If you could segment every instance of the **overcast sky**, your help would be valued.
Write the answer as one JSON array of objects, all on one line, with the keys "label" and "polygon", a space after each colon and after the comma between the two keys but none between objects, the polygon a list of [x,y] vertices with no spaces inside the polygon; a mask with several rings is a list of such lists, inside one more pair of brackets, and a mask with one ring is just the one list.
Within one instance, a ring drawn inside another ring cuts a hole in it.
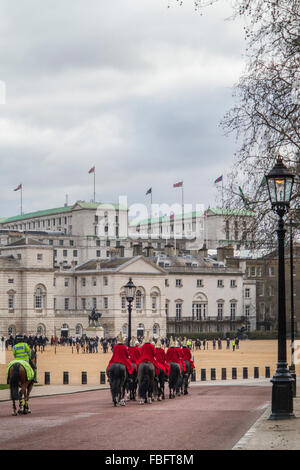
[{"label": "overcast sky", "polygon": [[89,201],[93,196],[93,175],[87,172],[96,165],[96,200],[103,202],[117,202],[119,195],[127,195],[129,204],[150,202],[146,192],[152,186],[153,203],[178,203],[181,199],[181,189],[173,189],[173,183],[184,180],[185,203],[215,205],[216,187],[213,182],[231,166],[236,145],[233,137],[223,137],[219,123],[225,112],[233,105],[232,90],[244,68],[244,43],[242,26],[226,19],[231,11],[226,0],[200,14],[194,11],[193,0],[186,0],[183,6],[177,6],[175,0],[59,0],[21,0],[17,2],[2,0],[0,31],[0,79],[6,84],[6,103],[0,105],[0,125],[1,179],[0,217],[17,215],[20,211],[20,193],[12,190],[23,183],[23,212],[63,206],[67,193],[69,204],[79,199]]}]

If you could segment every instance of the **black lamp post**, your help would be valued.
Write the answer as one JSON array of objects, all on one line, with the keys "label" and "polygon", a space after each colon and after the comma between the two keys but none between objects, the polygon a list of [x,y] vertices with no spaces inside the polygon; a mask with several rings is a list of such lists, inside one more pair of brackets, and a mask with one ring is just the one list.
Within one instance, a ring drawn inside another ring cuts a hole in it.
[{"label": "black lamp post", "polygon": [[282,163],[282,157],[279,156],[274,167],[266,177],[270,200],[272,205],[272,209],[276,212],[279,218],[278,223],[277,235],[278,239],[278,360],[276,373],[271,380],[273,384],[272,391],[272,411],[269,419],[286,419],[294,417],[293,410],[293,379],[287,366],[286,343],[286,312],[285,279],[284,246],[285,233],[283,217],[288,212],[291,198],[294,176],[286,166]]},{"label": "black lamp post", "polygon": [[296,375],[294,357],[295,350],[294,345],[295,338],[294,317],[294,288],[293,275],[294,277],[293,268],[293,240],[292,221],[292,217],[290,217],[290,274],[290,307],[291,313],[290,317],[291,319],[291,360],[290,371],[292,376],[294,380],[293,385],[293,396],[296,397]]},{"label": "black lamp post", "polygon": [[128,304],[128,334],[127,345],[130,346],[131,336],[131,321],[132,303],[135,297],[136,287],[133,283],[131,278],[129,278],[129,282],[124,286],[126,297]]}]

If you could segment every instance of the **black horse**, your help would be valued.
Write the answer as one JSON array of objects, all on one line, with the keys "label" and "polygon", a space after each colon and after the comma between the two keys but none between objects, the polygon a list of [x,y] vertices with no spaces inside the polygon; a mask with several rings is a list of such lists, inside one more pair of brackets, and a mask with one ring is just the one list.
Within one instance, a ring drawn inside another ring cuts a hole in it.
[{"label": "black horse", "polygon": [[148,403],[152,403],[154,388],[155,368],[153,363],[147,362],[141,362],[138,367],[138,395],[140,399],[139,403],[141,404]]},{"label": "black horse", "polygon": [[118,403],[122,406],[125,406],[125,386],[128,374],[127,371],[126,366],[120,363],[112,363],[107,373],[109,381],[112,398],[115,407]]},{"label": "black horse", "polygon": [[154,395],[157,396],[158,401],[164,400],[165,398],[165,394],[164,390],[166,378],[167,376],[165,372],[161,369],[159,375],[156,375],[155,378]]},{"label": "black horse", "polygon": [[129,399],[132,400],[136,400],[137,385],[137,367],[135,363],[132,363],[133,370],[134,370],[132,374],[128,375],[125,386],[127,394],[127,397],[129,394]]},{"label": "black horse", "polygon": [[174,362],[170,362],[169,365],[170,365],[169,384],[169,398],[175,398],[175,397],[180,385],[181,375],[180,366],[178,363]]}]

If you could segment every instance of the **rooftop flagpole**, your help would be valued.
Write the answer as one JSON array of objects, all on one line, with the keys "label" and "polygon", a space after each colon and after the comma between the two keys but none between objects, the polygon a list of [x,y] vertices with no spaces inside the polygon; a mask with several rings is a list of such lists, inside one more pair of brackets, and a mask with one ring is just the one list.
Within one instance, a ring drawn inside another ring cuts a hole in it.
[{"label": "rooftop flagpole", "polygon": [[16,191],[21,190],[20,197],[20,206],[21,216],[23,213],[23,204],[22,199],[23,201],[22,194],[22,183],[21,183],[13,190]]}]

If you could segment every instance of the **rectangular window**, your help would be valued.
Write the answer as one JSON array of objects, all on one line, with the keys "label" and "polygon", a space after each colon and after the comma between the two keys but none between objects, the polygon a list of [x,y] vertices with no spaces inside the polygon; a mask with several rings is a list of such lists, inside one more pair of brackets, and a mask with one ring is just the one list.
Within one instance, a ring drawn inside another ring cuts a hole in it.
[{"label": "rectangular window", "polygon": [[108,286],[108,279],[105,275],[103,279],[104,286]]},{"label": "rectangular window", "polygon": [[65,278],[64,281],[64,283],[65,287],[69,287],[69,278]]},{"label": "rectangular window", "polygon": [[96,240],[96,246],[98,246],[99,248],[100,244],[100,240]]},{"label": "rectangular window", "polygon": [[53,240],[51,238],[49,241],[49,245],[53,245]]},{"label": "rectangular window", "polygon": [[59,240],[59,245],[62,246],[63,246],[64,242],[64,240]]},{"label": "rectangular window", "polygon": [[12,310],[13,308],[14,310],[14,297],[13,295],[9,295],[8,300],[8,308]]},{"label": "rectangular window", "polygon": [[269,276],[275,276],[275,270],[274,266],[270,266],[269,271]]},{"label": "rectangular window", "polygon": [[121,308],[122,310],[126,310],[126,298],[127,297],[123,296],[121,298]]},{"label": "rectangular window", "polygon": [[165,305],[165,313],[167,317],[169,313],[169,302],[166,302]]},{"label": "rectangular window", "polygon": [[73,250],[73,257],[78,257],[78,250]]},{"label": "rectangular window", "polygon": [[97,285],[97,280],[94,276],[92,279],[92,283],[94,287],[95,286]]},{"label": "rectangular window", "polygon": [[63,250],[63,257],[67,257],[67,250]]},{"label": "rectangular window", "polygon": [[43,255],[41,254],[37,254],[37,260],[42,260],[43,259]]},{"label": "rectangular window", "polygon": [[181,318],[182,309],[182,305],[181,303],[177,303],[176,306],[176,320],[180,320]]},{"label": "rectangular window", "polygon": [[218,280],[217,282],[217,286],[220,287],[224,287],[223,280]]},{"label": "rectangular window", "polygon": [[231,303],[230,306],[230,312],[231,320],[235,320],[236,312],[236,303]]},{"label": "rectangular window", "polygon": [[101,250],[97,250],[96,253],[96,257],[101,257]]},{"label": "rectangular window", "polygon": [[82,298],[81,300],[82,310],[86,310],[86,298]]},{"label": "rectangular window", "polygon": [[104,297],[104,308],[107,309],[108,309],[108,297]]},{"label": "rectangular window", "polygon": [[221,320],[222,320],[223,316],[223,303],[218,303],[218,319]]},{"label": "rectangular window", "polygon": [[14,283],[14,279],[10,278],[9,280],[8,278],[8,283],[13,284]]},{"label": "rectangular window", "polygon": [[256,275],[256,267],[254,266],[253,265],[250,269],[250,275],[253,277],[257,276]]},{"label": "rectangular window", "polygon": [[203,287],[203,280],[201,279],[197,279],[197,287]]},{"label": "rectangular window", "polygon": [[182,285],[182,280],[180,279],[176,279],[176,287],[181,287]]},{"label": "rectangular window", "polygon": [[56,299],[54,296],[53,301],[53,309],[56,310]]},{"label": "rectangular window", "polygon": [[157,300],[155,296],[153,296],[152,299],[152,310],[156,310],[157,306]]},{"label": "rectangular window", "polygon": [[97,298],[95,297],[93,298],[92,299],[92,304],[94,309],[97,309]]},{"label": "rectangular window", "polygon": [[246,288],[245,291],[245,298],[250,298],[250,288]]},{"label": "rectangular window", "polygon": [[81,278],[81,283],[82,287],[85,287],[86,285],[86,278]]},{"label": "rectangular window", "polygon": [[236,280],[231,280],[230,283],[230,287],[235,288],[233,287],[237,287]]},{"label": "rectangular window", "polygon": [[168,279],[165,279],[165,286],[168,287],[169,286],[169,282]]},{"label": "rectangular window", "polygon": [[69,241],[70,245],[70,246],[74,246],[74,241],[72,240]]},{"label": "rectangular window", "polygon": [[64,300],[64,304],[65,310],[69,310],[69,298],[65,298]]},{"label": "rectangular window", "polygon": [[251,306],[247,305],[245,307],[245,316],[248,317],[250,316],[250,307]]}]

